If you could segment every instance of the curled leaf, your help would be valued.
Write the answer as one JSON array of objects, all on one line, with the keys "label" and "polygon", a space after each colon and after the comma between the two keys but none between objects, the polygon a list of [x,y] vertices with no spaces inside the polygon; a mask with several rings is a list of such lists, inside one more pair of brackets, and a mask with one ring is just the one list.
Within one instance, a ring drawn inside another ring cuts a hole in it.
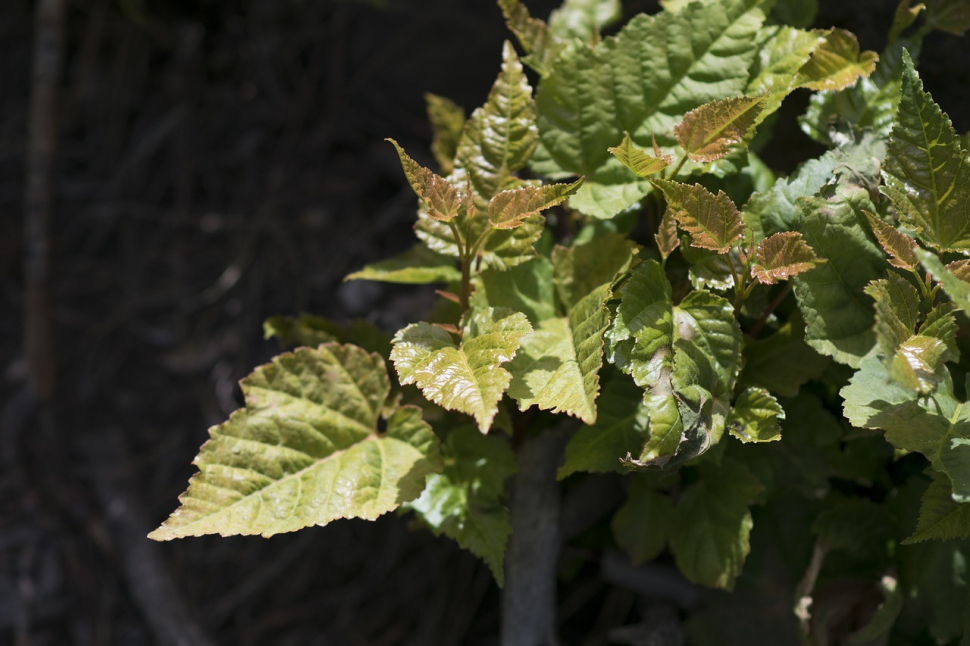
[{"label": "curled leaf", "polygon": [[629,133],[625,133],[624,138],[619,146],[608,148],[609,152],[628,168],[640,177],[646,177],[661,171],[672,163],[671,157],[661,153],[654,139],[654,157],[648,154],[633,143]]},{"label": "curled leaf", "polygon": [[866,78],[872,73],[879,58],[877,53],[870,51],[861,52],[857,37],[851,32],[841,29],[833,29],[822,44],[816,48],[808,62],[800,69],[795,82],[796,86],[814,90],[834,91],[844,89],[852,85],[860,78]]},{"label": "curled leaf", "polygon": [[916,241],[869,211],[863,210],[871,226],[877,240],[882,247],[890,256],[889,263],[896,267],[904,269],[913,269],[919,262],[915,252]]},{"label": "curled leaf", "polygon": [[751,268],[751,275],[763,284],[774,284],[806,272],[826,262],[824,259],[818,258],[814,251],[805,241],[800,232],[781,232],[764,239],[758,245],[756,251],[756,262]]},{"label": "curled leaf", "polygon": [[668,180],[650,180],[653,184],[663,192],[667,201],[667,208],[682,228],[690,234],[692,246],[715,251],[719,253],[727,253],[736,241],[743,235],[744,229],[740,213],[732,200],[721,190],[716,196],[699,184],[691,185],[682,184]]},{"label": "curled leaf", "polygon": [[785,412],[777,400],[765,388],[749,387],[744,390],[738,398],[726,420],[727,428],[732,435],[744,443],[755,442],[769,442],[781,439],[781,429],[779,421],[785,419]]},{"label": "curled leaf", "polygon": [[455,186],[445,178],[438,175],[414,161],[394,139],[386,139],[394,146],[397,151],[407,179],[413,190],[427,208],[427,215],[433,219],[441,221],[449,221],[457,216],[461,208],[461,197]]},{"label": "curled leaf", "polygon": [[489,221],[495,229],[513,229],[519,227],[528,218],[563,202],[581,186],[584,180],[582,178],[570,184],[555,184],[539,186],[528,186],[502,191],[497,194],[489,201],[488,210]]},{"label": "curled leaf", "polygon": [[731,152],[731,146],[742,142],[748,135],[765,106],[767,98],[742,96],[709,102],[686,113],[683,119],[674,129],[675,134],[678,142],[692,160],[702,162],[711,162],[726,156]]}]

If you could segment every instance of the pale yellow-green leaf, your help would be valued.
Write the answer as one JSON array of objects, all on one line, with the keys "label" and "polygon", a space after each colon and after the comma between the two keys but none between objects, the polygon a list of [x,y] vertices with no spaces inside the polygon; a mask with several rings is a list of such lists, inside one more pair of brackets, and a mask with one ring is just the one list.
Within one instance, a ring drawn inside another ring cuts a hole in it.
[{"label": "pale yellow-green leaf", "polygon": [[527,186],[501,191],[491,198],[488,205],[488,216],[492,226],[497,229],[513,229],[519,227],[527,219],[547,209],[562,203],[582,185],[583,179],[569,184],[550,184],[539,186]]},{"label": "pale yellow-green leaf", "polygon": [[814,90],[834,91],[844,89],[852,85],[860,78],[866,78],[872,73],[879,58],[875,52],[869,51],[861,52],[857,37],[851,32],[841,29],[832,29],[827,35],[824,43],[815,48],[810,59],[799,71],[795,82],[796,86]]},{"label": "pale yellow-green leaf", "polygon": [[624,138],[620,145],[608,148],[609,152],[639,177],[646,177],[661,171],[672,163],[672,158],[668,155],[664,155],[659,149],[655,147],[653,157],[632,143],[629,133],[625,133]]},{"label": "pale yellow-green leaf", "polygon": [[429,93],[425,93],[426,108],[433,135],[431,150],[443,174],[447,176],[454,170],[454,162],[457,152],[458,144],[465,122],[465,112],[463,108],[448,98]]},{"label": "pale yellow-green leaf", "polygon": [[877,240],[884,250],[890,255],[889,262],[893,266],[904,269],[913,269],[919,262],[915,252],[916,242],[909,236],[894,227],[869,211],[864,211]]},{"label": "pale yellow-green leaf", "polygon": [[667,201],[667,208],[683,229],[691,235],[692,246],[726,254],[744,232],[741,215],[733,201],[721,190],[716,196],[699,184],[690,185],[682,184],[668,180],[654,179],[653,184],[663,192]]},{"label": "pale yellow-green leaf", "polygon": [[391,356],[402,385],[416,384],[428,400],[445,408],[465,413],[475,418],[482,432],[488,431],[498,411],[498,403],[511,381],[511,375],[502,365],[513,360],[523,338],[533,330],[524,314],[497,308],[472,312],[463,328],[461,340],[457,344],[451,333],[425,322],[409,325],[395,334]]},{"label": "pale yellow-green leaf", "polygon": [[400,158],[407,180],[416,194],[422,201],[427,209],[426,213],[430,218],[441,221],[449,221],[458,215],[462,205],[461,197],[458,190],[447,179],[436,174],[419,164],[410,157],[397,142],[392,139],[387,139],[396,149]]},{"label": "pale yellow-green leaf", "polygon": [[432,251],[422,244],[418,244],[402,254],[368,265],[361,269],[348,275],[344,281],[369,280],[393,283],[407,284],[446,283],[461,280],[461,273],[457,268],[454,258]]},{"label": "pale yellow-green leaf", "polygon": [[683,119],[674,129],[677,140],[680,145],[694,161],[711,162],[726,156],[731,152],[731,147],[744,141],[747,137],[766,103],[766,97],[741,96],[709,102],[686,113]]},{"label": "pale yellow-green leaf", "polygon": [[247,406],[233,413],[228,421],[210,430],[211,439],[204,445],[194,463],[199,469],[180,499],[181,507],[149,537],[158,540],[209,534],[258,534],[269,536],[345,518],[373,519],[420,495],[427,475],[442,469],[437,439],[416,407],[400,407],[386,416],[386,432],[377,430],[390,386],[384,363],[380,356],[349,345],[325,344],[315,348],[303,348],[276,357],[270,364],[260,367],[241,383]]},{"label": "pale yellow-green leaf", "polygon": [[747,96],[766,96],[766,102],[764,108],[755,121],[756,126],[780,107],[783,101],[794,88],[796,74],[809,59],[812,53],[825,39],[826,32],[818,30],[805,30],[784,26],[767,26],[758,32],[759,50],[751,71],[751,77],[744,92]]},{"label": "pale yellow-green leaf", "polygon": [[501,71],[489,94],[485,105],[475,110],[465,124],[458,146],[456,165],[466,172],[476,192],[487,201],[505,187],[513,173],[524,167],[532,155],[538,142],[538,132],[535,122],[535,106],[530,85],[512,45],[506,41],[503,48],[503,59]]},{"label": "pale yellow-green leaf", "polygon": [[756,249],[756,261],[751,267],[751,275],[762,283],[767,284],[774,284],[811,270],[827,261],[817,257],[814,251],[805,241],[800,232],[780,232],[760,241]]}]

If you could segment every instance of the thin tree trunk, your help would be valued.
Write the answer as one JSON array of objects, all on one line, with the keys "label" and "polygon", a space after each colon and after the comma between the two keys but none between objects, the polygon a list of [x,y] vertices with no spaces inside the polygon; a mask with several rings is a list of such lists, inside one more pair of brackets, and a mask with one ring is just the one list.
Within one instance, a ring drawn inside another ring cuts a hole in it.
[{"label": "thin tree trunk", "polygon": [[50,293],[51,219],[54,191],[54,174],[58,129],[57,124],[58,100],[63,53],[65,0],[38,0],[35,13],[33,63],[26,160],[24,244],[25,300],[24,341],[31,390],[43,401],[49,401],[53,396],[55,384],[55,368]]},{"label": "thin tree trunk", "polygon": [[502,646],[554,646],[558,644],[556,633],[556,567],[561,544],[560,519],[560,492],[556,474],[565,445],[571,434],[566,428],[557,427],[525,440],[518,450],[518,471],[513,481],[511,496],[511,515],[513,531],[506,556],[506,571],[502,605]]}]

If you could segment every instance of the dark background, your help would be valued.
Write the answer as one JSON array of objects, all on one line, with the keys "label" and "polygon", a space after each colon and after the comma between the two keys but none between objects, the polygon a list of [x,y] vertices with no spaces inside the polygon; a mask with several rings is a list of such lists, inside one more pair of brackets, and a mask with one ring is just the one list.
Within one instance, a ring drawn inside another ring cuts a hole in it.
[{"label": "dark background", "polygon": [[[408,518],[391,515],[373,523],[346,521],[273,538],[189,539],[157,546],[142,537],[175,508],[207,430],[239,406],[238,380],[278,351],[275,342],[262,340],[261,323],[268,315],[310,312],[341,320],[363,317],[391,330],[417,318],[434,297],[430,289],[340,282],[346,273],[411,245],[414,202],[386,136],[396,137],[417,159],[430,164],[422,92],[446,94],[470,110],[483,102],[498,69],[505,26],[492,0],[389,0],[384,8],[350,0],[77,0],[69,1],[54,193],[52,290],[57,382],[52,416],[42,416],[27,392],[23,340],[23,194],[34,3],[3,0],[0,21],[0,404],[0,644],[166,644],[191,639],[197,625],[217,644],[426,644],[495,643],[499,597],[486,567],[445,539],[409,529]],[[593,557],[561,591],[568,643],[604,643],[607,629],[636,618],[634,592],[601,581]],[[970,48],[964,39],[936,33],[927,38],[920,74],[960,132],[970,129]],[[896,1],[823,0],[817,25],[845,27],[859,34],[863,47],[881,51]],[[794,125],[808,94],[790,97],[766,160],[784,171],[819,151]],[[655,2],[626,0],[627,13],[656,10]],[[557,2],[531,0],[532,12],[544,17]]]}]

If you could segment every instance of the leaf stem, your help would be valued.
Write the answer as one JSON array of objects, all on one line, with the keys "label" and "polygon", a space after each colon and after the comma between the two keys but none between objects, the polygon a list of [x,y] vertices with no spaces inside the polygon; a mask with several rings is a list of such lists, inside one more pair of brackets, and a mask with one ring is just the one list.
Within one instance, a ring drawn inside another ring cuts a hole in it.
[{"label": "leaf stem", "polygon": [[460,317],[464,317],[469,308],[471,288],[470,282],[471,274],[471,263],[473,257],[469,252],[467,240],[463,240],[458,227],[453,220],[448,220],[447,223],[451,229],[454,236],[458,248],[462,274],[460,302],[461,312]]},{"label": "leaf stem", "polygon": [[789,280],[781,291],[776,296],[766,308],[755,324],[750,330],[749,335],[752,339],[756,339],[758,335],[775,309],[782,303],[785,298],[792,290],[792,284]]},{"label": "leaf stem", "polygon": [[679,172],[682,168],[686,162],[688,158],[688,154],[685,152],[681,157],[671,173],[670,180],[674,180]]}]

